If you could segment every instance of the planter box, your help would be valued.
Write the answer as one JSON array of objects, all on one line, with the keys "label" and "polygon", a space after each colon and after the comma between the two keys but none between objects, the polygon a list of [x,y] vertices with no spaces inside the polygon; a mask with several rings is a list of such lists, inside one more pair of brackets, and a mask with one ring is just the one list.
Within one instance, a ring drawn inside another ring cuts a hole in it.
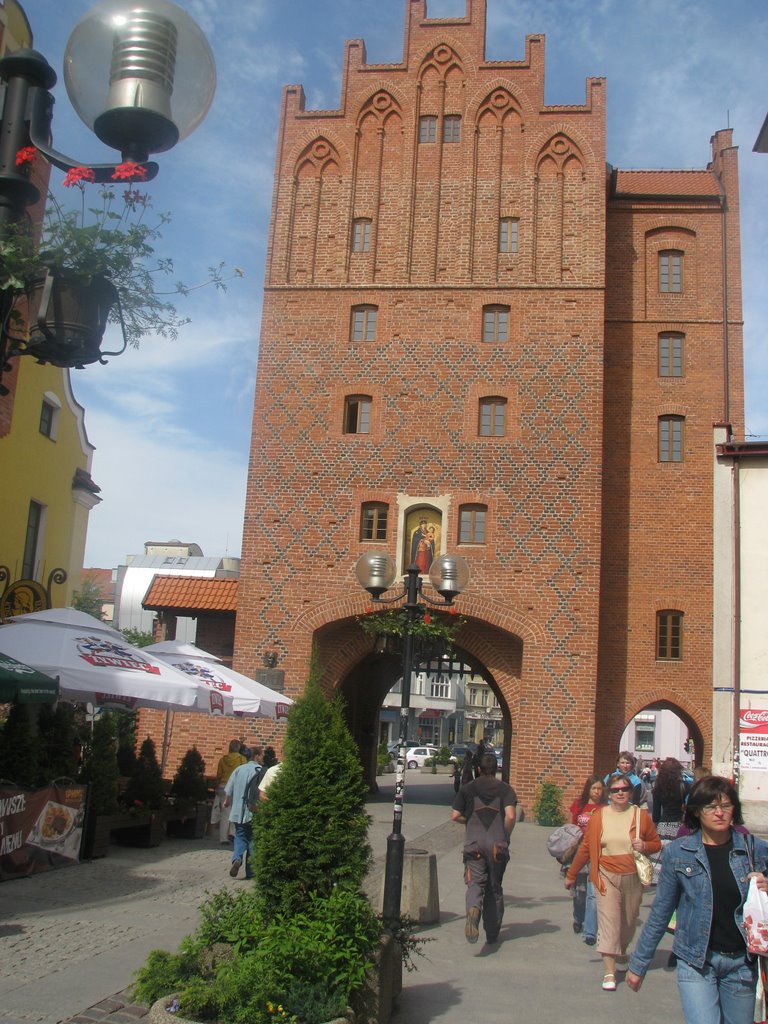
[{"label": "planter box", "polygon": [[85,828],[82,852],[82,857],[87,860],[100,858],[107,855],[113,831],[117,829],[135,826],[136,818],[124,812],[112,813],[114,814],[100,815],[90,814],[87,819]]},{"label": "planter box", "polygon": [[420,770],[422,774],[431,774],[452,775],[454,772],[454,767],[453,763],[448,765],[437,765],[436,770],[431,766],[422,766]]},{"label": "planter box", "polygon": [[173,808],[169,808],[166,813],[167,823],[167,833],[169,837],[189,839],[201,839],[205,836],[209,818],[209,807],[207,803],[200,803],[192,806]]},{"label": "planter box", "polygon": [[[174,998],[173,994],[157,1000],[150,1008],[144,1020],[148,1024],[194,1024],[196,1023],[184,1018],[179,1014],[169,1013],[168,1008]],[[350,1009],[344,1017],[336,1018],[326,1024],[355,1024],[355,1015]]]},{"label": "planter box", "polygon": [[146,816],[135,816],[125,815],[121,816],[123,823],[113,826],[111,832],[112,841],[119,845],[144,848],[157,847],[165,836],[166,824],[164,813],[160,811],[156,811]]},{"label": "planter box", "polygon": [[363,987],[352,995],[352,1007],[359,1024],[388,1024],[392,1013],[393,1003],[402,990],[402,960],[400,947],[392,935],[387,933],[381,937],[379,948],[374,957],[374,963],[367,973]]}]

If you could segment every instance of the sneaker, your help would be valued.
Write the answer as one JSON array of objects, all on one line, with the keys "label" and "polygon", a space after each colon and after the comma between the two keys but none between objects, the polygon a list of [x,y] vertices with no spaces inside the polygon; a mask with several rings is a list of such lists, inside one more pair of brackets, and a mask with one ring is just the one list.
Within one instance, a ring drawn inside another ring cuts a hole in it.
[{"label": "sneaker", "polygon": [[573,931],[575,934],[579,934],[582,932],[583,928],[582,924],[575,922],[573,924]]},{"label": "sneaker", "polygon": [[242,864],[242,858],[237,858],[232,861],[229,873],[232,878],[237,877],[239,871]]},{"label": "sneaker", "polygon": [[476,907],[472,907],[467,912],[465,928],[465,936],[468,942],[473,944],[478,942],[479,934],[480,909]]},{"label": "sneaker", "polygon": [[616,991],[616,985],[615,976],[612,974],[608,974],[604,976],[602,984],[602,989],[606,991]]}]

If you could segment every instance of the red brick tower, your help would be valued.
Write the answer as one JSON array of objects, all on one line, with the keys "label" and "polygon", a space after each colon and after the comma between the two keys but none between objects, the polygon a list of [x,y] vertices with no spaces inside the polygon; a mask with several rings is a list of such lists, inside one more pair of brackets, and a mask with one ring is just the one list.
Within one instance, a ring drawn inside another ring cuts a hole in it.
[{"label": "red brick tower", "polygon": [[[723,416],[723,378],[712,353],[698,352],[694,386],[660,388],[651,349],[659,331],[686,333],[692,316],[706,320],[707,343],[718,334],[716,284],[725,193],[713,172],[701,171],[695,184],[707,194],[668,205],[639,193],[637,180],[606,179],[604,81],[588,78],[584,104],[544,105],[544,37],[527,36],[524,61],[485,61],[485,0],[468,0],[465,18],[428,19],[425,0],[407,0],[403,63],[368,66],[362,40],[346,43],[340,110],[306,111],[301,86],[284,88],[270,232],[237,620],[235,668],[254,673],[267,651],[277,651],[290,695],[303,689],[314,643],[327,692],[340,689],[349,701],[351,722],[366,758],[375,745],[375,713],[398,674],[397,660],[378,655],[355,621],[370,602],[353,577],[353,564],[365,548],[385,548],[405,569],[413,529],[423,515],[435,528],[436,549],[464,554],[473,577],[458,606],[468,621],[459,638],[460,655],[484,672],[503,708],[512,781],[527,803],[543,777],[567,784],[612,761],[621,730],[649,694],[680,706],[706,734],[711,682],[704,672],[706,623],[701,621],[695,666],[651,682],[656,610],[682,607],[699,581],[679,577],[684,551],[670,561],[658,543],[670,524],[653,519],[660,502],[683,509],[678,542],[704,565],[711,514],[711,424]],[[695,446],[695,493],[688,499],[688,461],[675,478],[656,462],[657,416],[687,415],[684,447]],[[694,263],[700,302],[675,295],[674,311],[656,302],[655,253],[685,252],[686,280]],[[735,160],[724,151],[715,160],[735,194]],[[634,660],[626,655],[627,629],[647,631]],[[733,331],[731,380],[740,382],[740,349]],[[701,615],[710,596],[711,568],[701,581]],[[738,266],[733,263],[730,296],[737,314]],[[636,484],[647,477],[639,492],[642,519],[635,520]],[[659,583],[673,569],[676,590]],[[606,295],[606,239],[611,267]]]}]

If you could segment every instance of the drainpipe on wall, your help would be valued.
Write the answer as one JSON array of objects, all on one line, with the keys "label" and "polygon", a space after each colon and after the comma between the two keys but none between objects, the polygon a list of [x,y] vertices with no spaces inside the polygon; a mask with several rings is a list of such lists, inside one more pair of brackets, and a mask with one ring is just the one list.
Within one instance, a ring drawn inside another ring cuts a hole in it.
[{"label": "drainpipe on wall", "polygon": [[733,497],[732,503],[733,515],[733,596],[732,641],[733,663],[732,667],[733,689],[732,748],[733,780],[738,792],[740,777],[740,708],[741,694],[740,661],[741,609],[740,586],[741,582],[740,545],[740,457],[734,453],[732,475]]},{"label": "drainpipe on wall", "polygon": [[722,269],[723,309],[723,409],[722,423],[731,423],[730,412],[730,399],[729,395],[730,385],[729,362],[729,325],[728,304],[729,300],[728,279],[727,230],[727,205],[726,196],[721,197],[722,221]]}]

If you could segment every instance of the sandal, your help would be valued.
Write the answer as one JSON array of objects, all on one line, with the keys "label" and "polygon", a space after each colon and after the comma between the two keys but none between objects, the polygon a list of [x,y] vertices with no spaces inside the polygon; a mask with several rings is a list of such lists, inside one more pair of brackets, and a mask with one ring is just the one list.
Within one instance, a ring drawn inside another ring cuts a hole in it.
[{"label": "sandal", "polygon": [[605,974],[602,984],[602,989],[606,991],[616,991],[616,985],[615,976],[612,974]]}]

